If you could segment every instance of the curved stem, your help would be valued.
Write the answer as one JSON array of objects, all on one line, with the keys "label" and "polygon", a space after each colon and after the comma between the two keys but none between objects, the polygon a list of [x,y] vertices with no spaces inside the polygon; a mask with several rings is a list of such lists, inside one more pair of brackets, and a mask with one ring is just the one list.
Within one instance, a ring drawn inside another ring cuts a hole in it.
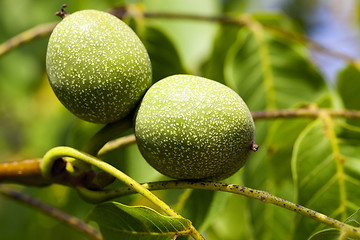
[{"label": "curved stem", "polygon": [[99,240],[103,239],[100,233],[95,229],[89,225],[77,218],[73,216],[67,214],[32,197],[21,192],[12,189],[0,184],[0,194],[1,194],[7,197],[28,205],[42,212],[48,216],[52,217],[58,220],[75,229],[80,232],[84,233],[93,239]]},{"label": "curved stem", "polygon": [[[310,209],[275,196],[265,191],[257,190],[242,186],[231,184],[217,182],[201,181],[167,181],[146,183],[142,184],[143,187],[151,191],[155,190],[176,189],[197,189],[221,191],[237,194],[262,201],[262,202],[271,204],[290,210],[315,220],[324,224],[346,232],[347,236],[352,237],[360,238],[360,228],[354,227]],[[88,196],[93,201],[106,201],[114,198],[136,193],[133,189],[127,188],[126,187],[114,190],[100,191],[93,191],[85,189],[78,189],[82,192],[83,196]]]},{"label": "curved stem", "polygon": [[97,155],[100,149],[108,142],[118,136],[125,131],[131,128],[132,124],[133,114],[130,114],[130,115],[123,119],[116,122],[112,123],[106,125],[95,134],[87,143],[82,150],[85,152],[89,153],[91,155]]},{"label": "curved stem", "polygon": [[[44,157],[41,165],[43,176],[47,177],[51,177],[51,171],[52,165],[57,159],[65,157],[69,157],[74,158],[80,160],[97,167],[102,170],[112,175],[129,186],[129,187],[143,196],[160,208],[162,211],[170,216],[177,217],[182,217],[165,203],[152,193],[137,182],[119,170],[112,166],[88,154],[69,147],[57,147],[50,150],[46,153]],[[203,239],[203,238],[192,225],[191,228],[191,235],[196,239]]]}]

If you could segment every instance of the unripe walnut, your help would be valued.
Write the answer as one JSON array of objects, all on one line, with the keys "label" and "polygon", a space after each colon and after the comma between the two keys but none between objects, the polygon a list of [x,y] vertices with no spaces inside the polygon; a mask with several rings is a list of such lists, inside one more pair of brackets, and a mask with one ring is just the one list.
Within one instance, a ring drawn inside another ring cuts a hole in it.
[{"label": "unripe walnut", "polygon": [[212,80],[190,75],[176,75],[165,78],[154,84],[146,93],[138,109],[135,121],[135,133],[138,146],[141,153],[148,163],[160,172],[167,176],[178,179],[211,179],[220,180],[229,177],[238,171],[244,164],[253,150],[257,150],[257,146],[254,142],[255,134],[255,129],[252,116],[247,106],[238,94],[226,86]]}]

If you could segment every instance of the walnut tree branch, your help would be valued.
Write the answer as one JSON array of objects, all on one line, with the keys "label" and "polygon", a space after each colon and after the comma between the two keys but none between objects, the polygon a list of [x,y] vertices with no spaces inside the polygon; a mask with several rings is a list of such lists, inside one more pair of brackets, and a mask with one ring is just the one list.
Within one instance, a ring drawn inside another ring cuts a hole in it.
[{"label": "walnut tree branch", "polygon": [[252,112],[252,117],[253,115],[254,120],[273,119],[282,118],[294,118],[305,117],[316,118],[320,116],[323,112],[327,113],[330,117],[352,118],[359,119],[360,119],[360,111],[356,110],[338,109],[311,108],[301,108],[297,109],[288,109],[270,110],[254,112]]},{"label": "walnut tree branch", "polygon": [[[120,18],[134,18],[138,17],[145,18],[162,19],[160,18],[169,19],[187,20],[198,21],[213,22],[222,24],[231,25],[242,27],[252,25],[255,21],[254,19],[250,18],[248,14],[244,14],[236,16],[229,16],[225,15],[215,16],[205,16],[189,14],[170,13],[162,12],[145,12],[140,8],[138,8],[132,4],[129,5],[110,9],[108,12]],[[257,22],[257,24],[262,24],[264,28],[277,34],[301,43],[307,45],[310,49],[338,58],[355,65],[360,66],[360,60],[338,51],[327,48],[302,34],[292,32],[273,26],[264,24]],[[10,51],[23,44],[43,36],[49,35],[55,27],[57,23],[49,23],[34,27],[16,36],[1,44],[0,45],[0,56],[1,56]]]},{"label": "walnut tree branch", "polygon": [[274,33],[308,46],[312,50],[323,53],[336,58],[342,59],[346,61],[355,65],[360,65],[360,60],[338,51],[326,47],[309,38],[303,34],[293,32],[271,25],[259,22],[252,18],[251,18],[249,14],[243,14],[236,16],[221,15],[217,16],[207,16],[191,14],[174,13],[158,12],[145,12],[140,8],[136,9],[132,4],[127,6],[123,6],[110,9],[109,12],[114,15],[120,18],[127,18],[129,17],[138,18],[168,19],[189,20],[195,21],[214,22],[229,25],[239,26],[241,27],[245,26],[249,27],[255,23],[260,24],[266,29]]},{"label": "walnut tree branch", "polygon": [[[104,179],[104,175],[100,175],[101,173],[91,171],[85,172],[79,175],[73,175],[68,173],[65,168],[65,162],[60,159],[53,170],[57,173],[51,178],[46,179],[41,175],[40,166],[41,159],[28,159],[14,162],[0,162],[0,182],[11,182],[25,185],[42,186],[54,183],[71,186],[80,186],[95,189],[95,188],[99,189],[111,183],[113,179],[108,178],[105,182],[97,183],[97,179]],[[317,118],[323,113],[325,113],[331,117],[335,118],[336,117],[360,119],[360,111],[354,110],[316,109],[318,108],[302,108],[298,109],[292,109],[272,110],[252,112],[252,115],[255,121],[271,119],[285,118],[301,118],[305,117],[312,118]],[[136,142],[135,134],[131,134],[129,135],[111,140],[111,139],[103,136],[100,142],[105,145],[97,143],[95,149],[100,149],[97,154],[99,157],[103,155]],[[101,135],[107,132],[108,128],[103,128],[107,131],[100,130]],[[108,143],[104,143],[103,139],[107,139]]]},{"label": "walnut tree branch", "polygon": [[[297,213],[315,220],[326,225],[339,229],[341,231],[346,233],[346,236],[360,239],[360,228],[352,226],[305,207],[278,197],[273,195],[266,191],[259,190],[237,185],[218,182],[206,181],[192,181],[170,180],[172,181],[167,181],[144,183],[141,185],[145,188],[151,191],[157,190],[178,189],[197,189],[227,192],[244,196],[250,198],[259,200],[266,203],[275,205]],[[85,200],[89,200],[94,203],[97,201],[101,202],[135,193],[137,192],[132,189],[127,187],[123,187],[115,190],[91,191],[84,189],[78,189]]]}]

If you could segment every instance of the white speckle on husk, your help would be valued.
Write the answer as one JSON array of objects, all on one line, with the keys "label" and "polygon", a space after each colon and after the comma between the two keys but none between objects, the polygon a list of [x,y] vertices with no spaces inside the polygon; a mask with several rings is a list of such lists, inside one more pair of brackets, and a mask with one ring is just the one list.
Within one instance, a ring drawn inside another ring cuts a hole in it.
[{"label": "white speckle on husk", "polygon": [[64,106],[79,117],[90,122],[107,123],[118,120],[126,116],[136,105],[145,92],[151,85],[151,64],[147,51],[135,33],[124,23],[116,17],[104,12],[93,10],[83,10],[72,14],[63,19],[56,27],[50,37],[47,52],[46,65],[50,83],[55,93]]},{"label": "white speckle on husk", "polygon": [[176,75],[164,79],[156,83],[148,90],[143,99],[137,113],[135,125],[135,132],[139,149],[146,160],[157,170],[167,176],[179,179],[215,179],[220,180],[228,177],[235,173],[243,166],[251,151],[251,145],[254,140],[255,130],[251,113],[239,95],[226,86],[214,81],[199,77],[187,75]]}]

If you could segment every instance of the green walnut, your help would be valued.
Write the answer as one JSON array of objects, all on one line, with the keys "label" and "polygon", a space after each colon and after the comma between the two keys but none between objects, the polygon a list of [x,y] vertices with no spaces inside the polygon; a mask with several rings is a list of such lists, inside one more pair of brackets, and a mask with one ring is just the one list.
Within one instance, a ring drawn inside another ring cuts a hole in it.
[{"label": "green walnut", "polygon": [[128,115],[135,107],[152,83],[152,74],[151,63],[147,51],[138,37],[128,25],[109,13],[95,10],[82,10],[66,16],[56,27],[49,38],[46,59],[46,67],[49,80],[53,90],[60,101],[67,109],[80,118],[87,121],[97,123],[110,123],[121,119]]},{"label": "green walnut", "polygon": [[256,151],[258,146],[254,143],[255,129],[251,113],[241,97],[231,89],[224,85],[215,81],[200,77],[188,75],[174,75],[161,80],[153,85],[146,93],[138,109],[135,120],[135,133],[139,150],[148,163],[157,170],[166,176],[178,179],[206,179],[221,180],[229,177],[238,171],[245,163],[252,151]]}]

